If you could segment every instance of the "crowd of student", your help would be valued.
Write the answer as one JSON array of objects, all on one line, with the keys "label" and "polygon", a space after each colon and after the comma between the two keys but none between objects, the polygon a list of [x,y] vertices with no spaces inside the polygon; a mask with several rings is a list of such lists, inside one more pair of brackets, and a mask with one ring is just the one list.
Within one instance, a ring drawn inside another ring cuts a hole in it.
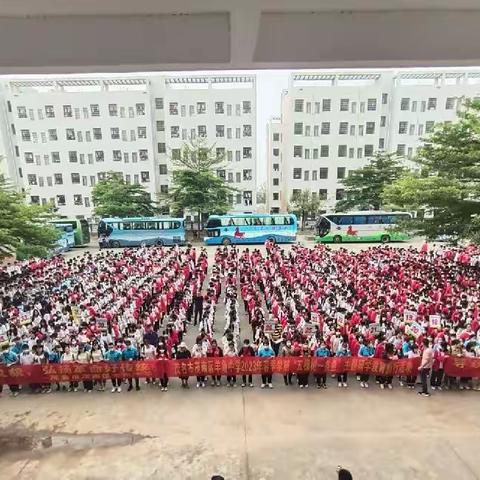
[{"label": "crowd of student", "polygon": [[[206,250],[155,247],[88,254],[66,260],[61,257],[15,264],[1,269],[0,308],[0,361],[8,366],[66,362],[117,362],[121,360],[251,356],[267,358],[277,356],[356,356],[389,359],[422,357],[418,376],[422,381],[422,394],[428,395],[427,377],[432,388],[480,389],[479,379],[445,377],[443,366],[447,355],[472,357],[480,355],[479,298],[478,293],[480,253],[477,248],[421,250],[378,246],[356,253],[319,246],[308,248],[296,245],[288,251],[267,242],[266,251],[221,247],[216,250],[209,276]],[[310,375],[292,372],[283,376],[284,384],[308,388],[311,383]],[[129,390],[140,389],[139,379],[113,380],[111,392],[120,392],[124,380]],[[196,388],[222,385],[222,377],[215,375],[210,378],[196,376]],[[106,389],[105,381],[86,382],[82,386],[86,392]],[[198,328],[198,334],[190,350],[184,340],[188,328]],[[383,390],[393,388],[393,377],[378,377],[374,379]],[[161,379],[146,379],[147,383],[159,385],[162,391],[167,391],[169,380],[165,374]],[[335,380],[339,388],[346,388],[349,381],[347,373],[340,373]],[[273,388],[272,375],[261,375],[261,388]],[[400,385],[415,388],[416,376],[400,378]],[[318,388],[327,388],[327,375],[317,375],[314,382]],[[29,385],[33,392],[51,392],[52,385]],[[370,379],[368,375],[357,376],[361,388],[368,388]],[[53,387],[77,392],[78,382]],[[241,385],[254,387],[252,375],[243,375]],[[216,315],[220,300],[226,305],[223,321]],[[227,376],[225,385],[233,387],[238,383],[236,376]],[[243,314],[248,318],[251,334],[241,321]],[[190,379],[182,377],[181,386],[188,389]],[[19,386],[9,385],[12,395],[18,394]],[[245,314],[241,312],[237,292],[241,295]]]}]

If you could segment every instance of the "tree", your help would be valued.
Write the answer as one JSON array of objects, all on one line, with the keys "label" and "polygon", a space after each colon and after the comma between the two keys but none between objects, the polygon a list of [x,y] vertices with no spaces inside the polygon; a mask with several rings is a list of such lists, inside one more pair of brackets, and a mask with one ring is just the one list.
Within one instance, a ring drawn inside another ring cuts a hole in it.
[{"label": "tree", "polygon": [[384,195],[384,199],[397,207],[426,213],[408,223],[408,229],[433,239],[441,235],[447,235],[455,239],[465,239],[480,240],[480,102],[467,102],[465,111],[461,112],[456,122],[438,125],[419,150],[415,159],[418,169],[403,176],[386,189]]},{"label": "tree", "polygon": [[171,190],[168,196],[164,199],[173,211],[178,213],[188,210],[198,214],[199,230],[202,214],[219,214],[226,213],[230,206],[228,196],[237,190],[228,185],[221,173],[225,173],[224,157],[217,155],[213,145],[208,147],[204,138],[199,138],[183,145],[181,149],[171,157],[174,167]]},{"label": "tree", "polygon": [[336,207],[336,211],[345,211],[353,209],[366,210],[378,210],[382,208],[383,202],[382,194],[386,186],[390,185],[393,181],[401,177],[405,170],[401,163],[401,159],[392,154],[377,152],[373,158],[371,158],[368,164],[361,168],[350,172],[349,176],[342,180],[346,195],[344,199],[337,202]]},{"label": "tree", "polygon": [[105,179],[98,182],[92,190],[92,197],[95,207],[95,214],[101,217],[118,217],[141,216],[152,216],[155,212],[155,207],[149,193],[139,184],[130,184],[125,182],[120,174],[113,172],[108,172]]},{"label": "tree", "polygon": [[310,215],[316,215],[318,211],[322,205],[322,200],[318,196],[313,194],[310,190],[302,190],[301,192],[295,193],[291,196],[290,203],[288,210],[298,215],[301,219],[301,227],[303,230],[304,226],[306,217]]},{"label": "tree", "polygon": [[51,216],[51,206],[30,205],[26,204],[24,195],[14,190],[2,176],[0,176],[0,259],[15,254],[21,259],[33,256],[45,257],[54,247],[59,235],[56,229],[47,223]]}]

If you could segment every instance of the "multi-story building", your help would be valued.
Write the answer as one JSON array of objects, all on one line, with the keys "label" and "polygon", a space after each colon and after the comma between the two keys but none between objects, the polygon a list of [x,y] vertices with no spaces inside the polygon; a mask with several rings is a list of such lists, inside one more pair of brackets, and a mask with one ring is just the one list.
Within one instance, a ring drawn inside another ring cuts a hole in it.
[{"label": "multi-story building", "polygon": [[282,161],[281,138],[282,134],[281,129],[282,125],[280,117],[275,117],[270,119],[267,125],[267,207],[267,211],[271,213],[279,213],[282,207],[281,199],[282,179],[283,170]]},{"label": "multi-story building", "polygon": [[142,184],[154,199],[159,194],[167,194],[171,183],[172,159],[178,156],[182,144],[195,137],[204,137],[207,145],[213,145],[217,154],[226,158],[216,173],[234,186],[238,192],[230,197],[232,210],[251,211],[255,208],[256,146],[255,99],[255,78],[251,76],[162,77],[153,75],[140,77],[78,78],[10,81],[3,83],[1,109],[4,148],[8,161],[4,169],[9,177],[26,192],[28,202],[43,204],[52,201],[61,215],[93,219],[92,187],[110,171],[121,173],[126,182]]},{"label": "multi-story building", "polygon": [[[311,73],[295,73],[291,76],[289,89],[282,94],[281,135],[280,157],[281,175],[280,210],[285,211],[292,195],[299,191],[307,189],[325,201],[324,208],[330,210],[344,195],[342,181],[352,170],[362,167],[376,151],[396,152],[407,159],[413,157],[424,136],[432,131],[436,122],[453,121],[466,98],[480,97],[480,71],[432,71],[377,71],[357,73],[345,72]],[[268,181],[267,200],[270,209],[278,209],[278,182],[273,175]],[[273,130],[267,141],[269,158],[273,156]]]}]

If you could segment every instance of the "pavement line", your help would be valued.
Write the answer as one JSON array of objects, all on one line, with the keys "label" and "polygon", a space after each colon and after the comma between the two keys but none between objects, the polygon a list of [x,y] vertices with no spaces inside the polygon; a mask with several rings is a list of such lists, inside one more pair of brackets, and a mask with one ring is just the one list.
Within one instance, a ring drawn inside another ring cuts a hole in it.
[{"label": "pavement line", "polygon": [[447,442],[455,455],[466,468],[471,474],[473,479],[478,480],[479,480],[479,478],[475,471],[472,469],[468,462],[463,459],[463,458],[457,451],[450,441]]},{"label": "pavement line", "polygon": [[242,399],[243,415],[244,437],[245,460],[245,476],[246,480],[250,480],[250,471],[249,462],[248,447],[247,434],[246,417],[245,396],[244,389],[242,389]]}]

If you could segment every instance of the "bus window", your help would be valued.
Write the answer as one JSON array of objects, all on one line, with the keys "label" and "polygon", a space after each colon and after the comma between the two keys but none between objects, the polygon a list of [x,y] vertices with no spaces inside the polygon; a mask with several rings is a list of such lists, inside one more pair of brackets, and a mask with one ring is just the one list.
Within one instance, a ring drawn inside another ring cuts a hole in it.
[{"label": "bus window", "polygon": [[340,217],[338,216],[330,215],[325,217],[326,218],[332,222],[334,224],[338,225]]},{"label": "bus window", "polygon": [[237,226],[251,225],[249,224],[251,223],[247,223],[247,219],[243,217],[235,217],[234,219],[236,227]]},{"label": "bus window", "polygon": [[131,230],[132,228],[132,224],[129,222],[124,222],[123,225],[123,230]]},{"label": "bus window", "polygon": [[254,218],[253,219],[253,224],[257,226],[261,226],[264,225],[263,220],[262,218],[256,217]]},{"label": "bus window", "polygon": [[367,223],[367,217],[364,215],[355,215],[354,217],[353,215],[354,224],[358,225],[362,225]]},{"label": "bus window", "polygon": [[151,221],[147,222],[145,222],[146,229],[149,230],[156,230],[158,229],[157,226],[158,225],[157,222]]},{"label": "bus window", "polygon": [[263,218],[264,221],[264,225],[275,225],[275,217],[267,217]]},{"label": "bus window", "polygon": [[172,222],[168,221],[163,221],[163,228],[164,230],[171,229],[172,227]]},{"label": "bus window", "polygon": [[226,219],[222,219],[222,226],[234,226],[236,225],[235,220],[234,218],[224,218]]},{"label": "bus window", "polygon": [[177,221],[173,222],[172,223],[172,228],[175,229],[179,229],[181,225],[181,223]]},{"label": "bus window", "polygon": [[[210,218],[207,223],[206,228],[217,228],[221,226],[222,225],[222,221],[218,218]],[[224,220],[228,220],[226,219],[221,219]]]},{"label": "bus window", "polygon": [[345,215],[347,216],[341,216],[339,219],[339,225],[351,225],[353,222],[353,217],[349,215]]},{"label": "bus window", "polygon": [[144,222],[134,222],[133,227],[133,229],[138,230],[143,230],[145,229]]},{"label": "bus window", "polygon": [[383,223],[380,215],[371,215],[369,216],[368,217],[368,223],[371,224],[379,224]]}]

